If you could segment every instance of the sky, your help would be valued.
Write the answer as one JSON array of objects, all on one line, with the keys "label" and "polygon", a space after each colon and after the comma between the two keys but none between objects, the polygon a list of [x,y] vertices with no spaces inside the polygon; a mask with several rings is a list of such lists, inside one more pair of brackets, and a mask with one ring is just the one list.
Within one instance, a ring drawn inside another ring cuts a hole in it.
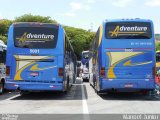
[{"label": "sky", "polygon": [[93,31],[97,31],[98,27],[102,22],[103,20],[110,19],[140,18],[145,19],[149,19],[153,20],[155,29],[155,33],[160,33],[160,0],[0,0],[0,19],[10,19],[12,20],[22,15],[30,13],[34,15],[50,16],[53,19],[57,21],[61,24],[71,26],[88,30],[90,29]]}]

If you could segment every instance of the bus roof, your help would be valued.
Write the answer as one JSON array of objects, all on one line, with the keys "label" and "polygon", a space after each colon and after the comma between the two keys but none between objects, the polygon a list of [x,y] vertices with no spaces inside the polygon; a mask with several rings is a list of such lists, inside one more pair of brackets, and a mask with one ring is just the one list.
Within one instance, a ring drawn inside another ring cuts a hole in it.
[{"label": "bus roof", "polygon": [[160,53],[160,50],[159,50],[157,51],[156,52],[156,53]]},{"label": "bus roof", "polygon": [[152,20],[148,19],[144,19],[136,18],[134,19],[108,19],[104,20],[105,24],[107,22],[152,22]]},{"label": "bus roof", "polygon": [[0,46],[5,47],[3,48],[7,48],[8,47],[4,44],[1,44],[0,42]]},{"label": "bus roof", "polygon": [[61,25],[57,23],[48,23],[34,22],[17,22],[13,23],[13,26],[20,27],[24,26],[22,27],[27,26],[25,27],[30,26],[40,26],[38,27],[43,26],[45,27],[53,25],[59,27]]},{"label": "bus roof", "polygon": [[7,48],[7,47],[1,39],[0,41],[0,51],[6,50]]},{"label": "bus roof", "polygon": [[1,39],[0,42],[1,44],[5,44],[4,43]]},{"label": "bus roof", "polygon": [[0,42],[0,46],[5,47],[7,47],[1,39]]}]

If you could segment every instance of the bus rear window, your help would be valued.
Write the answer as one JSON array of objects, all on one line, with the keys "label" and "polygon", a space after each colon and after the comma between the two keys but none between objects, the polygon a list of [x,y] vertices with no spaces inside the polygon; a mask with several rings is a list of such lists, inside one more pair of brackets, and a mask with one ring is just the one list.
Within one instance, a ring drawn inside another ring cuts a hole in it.
[{"label": "bus rear window", "polygon": [[105,35],[107,39],[148,39],[152,38],[152,34],[151,25],[149,22],[108,22],[110,23],[106,23],[106,30]]},{"label": "bus rear window", "polygon": [[24,48],[45,48],[43,49],[49,48],[47,49],[51,48],[55,48],[57,43],[58,35],[58,28],[54,27],[53,28],[49,27],[15,27],[14,30],[14,41],[15,47]]}]

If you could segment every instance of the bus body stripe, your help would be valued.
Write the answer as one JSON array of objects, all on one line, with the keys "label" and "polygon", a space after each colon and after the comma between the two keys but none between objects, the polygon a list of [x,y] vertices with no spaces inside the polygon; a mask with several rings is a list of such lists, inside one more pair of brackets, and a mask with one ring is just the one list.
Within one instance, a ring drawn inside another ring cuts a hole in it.
[{"label": "bus body stripe", "polygon": [[[35,59],[34,59],[30,62],[21,68],[19,68],[16,70],[16,74],[15,75],[14,80],[23,80],[21,76],[21,74],[25,69],[34,64],[41,61],[49,58],[54,58],[50,56],[46,56],[48,57],[45,56],[43,59],[42,57],[44,56],[38,56],[38,57],[42,59],[37,59],[39,58]],[[14,57],[19,59],[17,59],[16,60],[16,69],[18,64],[19,66],[20,62],[19,60],[21,60],[22,57],[25,61],[25,59],[28,60],[26,59],[31,58],[31,56],[16,56]],[[24,62],[23,60],[22,62]],[[32,57],[33,57],[33,56],[32,55]],[[35,60],[37,61],[34,61]],[[53,67],[53,66],[52,65],[52,67]],[[49,68],[48,67],[48,69],[49,69]]]},{"label": "bus body stripe", "polygon": [[100,33],[98,34],[100,34],[99,38],[98,47],[100,46],[102,40],[103,30],[103,26],[101,24],[100,29]]},{"label": "bus body stripe", "polygon": [[[108,74],[108,78],[114,78],[115,80],[116,76],[114,72],[114,69],[116,65],[117,65],[121,62],[126,60],[130,58],[132,58],[136,56],[138,56],[142,54],[144,54],[144,52],[137,52],[133,55],[128,55],[128,57],[126,57],[118,61],[117,61],[110,66],[112,67],[109,67],[108,72],[107,76]],[[111,53],[111,57],[109,61],[112,62],[111,59],[112,57],[112,59],[117,57],[118,56],[113,56],[111,52],[110,55]],[[108,52],[107,53],[108,55]]]}]

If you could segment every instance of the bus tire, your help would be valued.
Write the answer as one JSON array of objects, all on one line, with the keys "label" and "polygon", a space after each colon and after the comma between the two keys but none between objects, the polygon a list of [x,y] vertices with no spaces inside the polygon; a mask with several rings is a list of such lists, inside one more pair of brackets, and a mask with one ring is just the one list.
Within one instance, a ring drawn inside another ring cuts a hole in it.
[{"label": "bus tire", "polygon": [[69,89],[69,77],[67,77],[67,80],[66,91],[70,90]]},{"label": "bus tire", "polygon": [[93,81],[93,88],[96,89],[95,87],[96,85],[95,81]]},{"label": "bus tire", "polygon": [[100,90],[99,83],[97,79],[95,83],[95,85],[96,92],[99,96]]},{"label": "bus tire", "polygon": [[0,84],[0,94],[3,94],[4,92],[4,83],[2,81]]},{"label": "bus tire", "polygon": [[96,85],[96,84],[95,82],[94,87],[94,88],[96,95],[98,91]]}]

